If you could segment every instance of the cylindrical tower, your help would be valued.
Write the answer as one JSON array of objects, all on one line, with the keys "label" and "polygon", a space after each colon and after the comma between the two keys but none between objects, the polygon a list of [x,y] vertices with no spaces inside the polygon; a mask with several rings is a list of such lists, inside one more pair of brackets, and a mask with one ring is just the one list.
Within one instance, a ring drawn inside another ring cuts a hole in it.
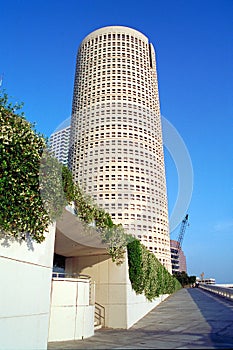
[{"label": "cylindrical tower", "polygon": [[137,237],[150,251],[154,253],[164,266],[171,272],[171,260],[165,173],[157,77],[154,47],[148,41],[147,37],[136,30],[121,26],[109,26],[97,30],[88,35],[82,42],[78,50],[72,111],[70,154],[69,163],[75,181],[79,183],[84,190],[93,196],[97,203],[110,213],[115,223],[121,223],[127,232]]}]

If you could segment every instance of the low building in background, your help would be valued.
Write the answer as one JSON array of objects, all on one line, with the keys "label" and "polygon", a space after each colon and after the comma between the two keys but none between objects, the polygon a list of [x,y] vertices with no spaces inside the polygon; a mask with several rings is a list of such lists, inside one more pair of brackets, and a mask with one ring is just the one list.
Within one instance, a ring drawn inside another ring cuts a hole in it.
[{"label": "low building in background", "polygon": [[207,284],[215,284],[215,278],[198,278],[197,276],[196,280],[197,282]]},{"label": "low building in background", "polygon": [[182,249],[180,248],[179,250],[179,242],[175,240],[170,240],[171,252],[172,271],[172,275],[173,274],[176,272],[181,272],[183,271],[187,273],[187,271],[186,258]]}]

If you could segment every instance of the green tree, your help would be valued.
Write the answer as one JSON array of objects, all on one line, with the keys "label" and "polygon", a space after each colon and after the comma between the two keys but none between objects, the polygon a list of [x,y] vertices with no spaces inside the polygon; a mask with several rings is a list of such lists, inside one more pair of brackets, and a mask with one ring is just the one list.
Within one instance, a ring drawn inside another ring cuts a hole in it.
[{"label": "green tree", "polygon": [[51,155],[47,149],[47,141],[41,134],[36,132],[33,125],[25,119],[24,115],[19,113],[21,105],[10,103],[6,93],[0,91],[0,196],[1,200],[0,205],[0,233],[6,236],[12,236],[21,239],[25,239],[28,234],[37,242],[41,242],[45,239],[44,232],[50,223],[60,215],[69,198],[65,194],[63,189],[62,168],[58,161]]},{"label": "green tree", "polygon": [[179,282],[180,282],[183,287],[191,285],[196,282],[196,276],[188,276],[188,274],[184,271],[180,272],[175,272],[174,275]]}]

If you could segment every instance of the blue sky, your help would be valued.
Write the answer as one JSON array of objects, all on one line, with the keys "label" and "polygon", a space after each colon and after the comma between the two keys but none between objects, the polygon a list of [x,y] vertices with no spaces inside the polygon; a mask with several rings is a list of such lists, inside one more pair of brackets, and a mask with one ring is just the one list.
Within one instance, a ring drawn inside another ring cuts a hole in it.
[{"label": "blue sky", "polygon": [[[3,76],[3,86],[14,101],[23,101],[25,105],[24,109],[27,119],[36,123],[36,129],[48,137],[63,120],[69,117],[71,113],[72,96],[77,48],[85,36],[99,27],[110,25],[125,25],[143,32],[153,44],[156,50],[161,110],[162,115],[172,123],[182,137],[191,157],[194,176],[193,192],[188,210],[190,226],[186,230],[183,242],[183,249],[186,255],[189,274],[199,276],[203,271],[206,277],[214,277],[218,283],[233,283],[233,149],[232,145],[233,115],[233,0],[173,0],[125,1],[37,0],[0,0],[1,25],[0,72]],[[172,212],[178,191],[177,173],[175,165],[170,155],[165,148],[165,154],[169,207],[169,213]],[[172,239],[178,239],[179,227],[170,234]]]}]

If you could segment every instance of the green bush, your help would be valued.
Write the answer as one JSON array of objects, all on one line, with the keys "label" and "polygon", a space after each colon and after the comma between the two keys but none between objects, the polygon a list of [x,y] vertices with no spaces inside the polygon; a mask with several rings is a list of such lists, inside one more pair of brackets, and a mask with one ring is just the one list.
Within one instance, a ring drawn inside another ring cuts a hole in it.
[{"label": "green bush", "polygon": [[1,200],[0,205],[0,233],[6,236],[12,236],[19,239],[25,239],[28,234],[37,242],[42,242],[45,238],[44,233],[47,229],[49,224],[61,215],[65,205],[71,200],[71,196],[70,182],[66,180],[69,176],[66,170],[62,169],[62,165],[51,155],[47,148],[47,142],[45,138],[34,130],[34,126],[26,120],[23,114],[16,114],[21,106],[18,105],[14,106],[8,102],[8,96],[4,93],[0,93],[0,196]]},{"label": "green bush", "polygon": [[181,286],[174,276],[172,276],[153,254],[147,250],[145,246],[141,244],[139,240],[133,239],[127,246],[128,259],[129,273],[129,278],[131,282],[132,287],[136,294],[144,294],[149,301],[151,301],[156,297],[162,294],[170,294],[176,291],[181,288]]},{"label": "green bush", "polygon": [[48,214],[44,208],[42,200],[39,194],[39,180],[40,160],[44,149],[46,145],[45,139],[34,131],[31,124],[22,116],[16,115],[13,108],[7,104],[8,100],[5,94],[0,100],[0,194],[1,200],[0,223],[1,232],[16,237],[24,238],[27,232],[38,242],[42,242],[44,238],[43,233],[45,229],[50,221]]}]

